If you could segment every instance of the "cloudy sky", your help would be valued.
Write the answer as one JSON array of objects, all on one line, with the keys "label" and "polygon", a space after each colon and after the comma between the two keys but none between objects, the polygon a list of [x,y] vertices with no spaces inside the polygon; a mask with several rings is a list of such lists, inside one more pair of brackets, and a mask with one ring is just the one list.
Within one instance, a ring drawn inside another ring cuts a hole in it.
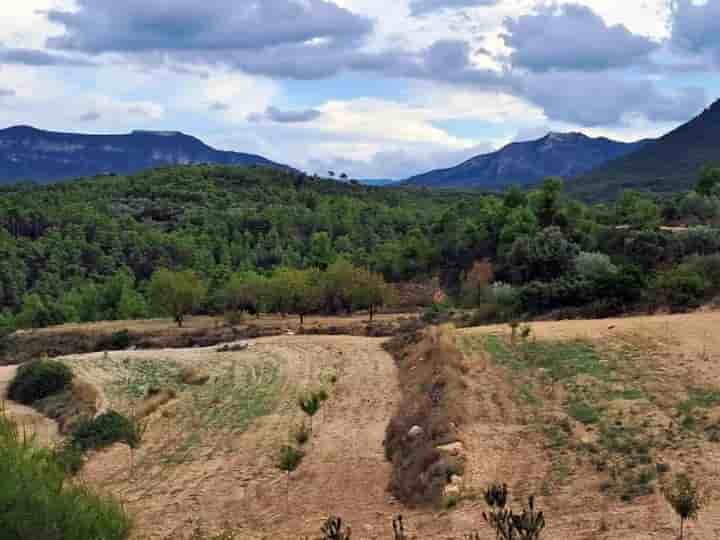
[{"label": "cloudy sky", "polygon": [[5,0],[0,25],[0,125],[30,124],[44,129],[100,133],[126,132],[133,129],[178,130],[195,135],[218,148],[256,153],[313,172],[340,170],[356,177],[401,178],[436,167],[453,165],[468,157],[550,131],[576,131],[628,140],[660,134],[685,121],[720,96],[720,0],[393,0]]}]

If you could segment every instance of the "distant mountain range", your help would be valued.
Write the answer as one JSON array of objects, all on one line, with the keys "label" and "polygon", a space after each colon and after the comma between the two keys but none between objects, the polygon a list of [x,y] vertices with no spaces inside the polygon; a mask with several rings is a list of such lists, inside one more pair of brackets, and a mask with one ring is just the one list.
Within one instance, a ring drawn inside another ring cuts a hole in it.
[{"label": "distant mountain range", "polygon": [[720,165],[720,99],[692,120],[633,153],[599,167],[567,184],[569,191],[576,196],[589,200],[604,200],[613,198],[625,189],[634,189],[659,193],[671,193],[692,188],[698,180],[700,169],[705,165],[711,164]]},{"label": "distant mountain range", "polygon": [[573,178],[609,161],[635,152],[652,141],[647,140],[631,143],[625,143],[603,138],[592,138],[580,133],[550,133],[537,140],[512,143],[495,152],[474,157],[455,167],[433,171],[410,178],[403,183],[410,185],[443,188],[499,189],[512,184],[523,185],[535,183],[548,176],[559,176],[565,178]]},{"label": "distant mountain range", "polygon": [[128,174],[159,166],[207,163],[230,165],[255,165],[288,168],[260,156],[214,149],[196,138],[179,132],[134,131],[124,135],[92,135],[50,132],[26,126],[19,126],[0,130],[0,183],[30,180],[42,183],[111,173]]}]

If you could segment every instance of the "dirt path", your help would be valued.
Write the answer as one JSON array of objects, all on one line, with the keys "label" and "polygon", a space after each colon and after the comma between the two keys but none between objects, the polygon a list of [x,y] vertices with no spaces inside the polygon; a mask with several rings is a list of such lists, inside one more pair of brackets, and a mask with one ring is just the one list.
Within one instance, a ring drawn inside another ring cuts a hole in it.
[{"label": "dirt path", "polygon": [[30,435],[36,436],[39,443],[45,445],[50,445],[58,439],[58,431],[57,424],[53,421],[47,418],[33,409],[5,399],[6,395],[7,387],[14,377],[18,367],[11,366],[7,367],[0,366],[0,400],[5,411],[18,425],[20,430]]}]

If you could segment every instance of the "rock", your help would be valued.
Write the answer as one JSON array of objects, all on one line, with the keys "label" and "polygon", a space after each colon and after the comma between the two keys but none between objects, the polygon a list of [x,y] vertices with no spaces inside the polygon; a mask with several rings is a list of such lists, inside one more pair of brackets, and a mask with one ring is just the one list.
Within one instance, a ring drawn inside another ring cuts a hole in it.
[{"label": "rock", "polygon": [[463,455],[464,451],[464,447],[463,443],[458,441],[450,444],[438,446],[437,449],[442,452],[455,457]]},{"label": "rock", "polygon": [[249,343],[244,341],[239,342],[227,344],[217,348],[217,352],[236,352],[243,351],[249,348]]},{"label": "rock", "polygon": [[424,435],[424,431],[420,426],[416,425],[413,425],[408,432],[408,436],[412,438],[416,438],[420,437]]},{"label": "rock", "polygon": [[460,486],[452,484],[445,486],[443,493],[445,497],[459,496],[461,494],[461,490]]},{"label": "rock", "polygon": [[451,478],[451,484],[454,485],[460,486],[462,483],[462,477],[458,475],[452,475]]}]

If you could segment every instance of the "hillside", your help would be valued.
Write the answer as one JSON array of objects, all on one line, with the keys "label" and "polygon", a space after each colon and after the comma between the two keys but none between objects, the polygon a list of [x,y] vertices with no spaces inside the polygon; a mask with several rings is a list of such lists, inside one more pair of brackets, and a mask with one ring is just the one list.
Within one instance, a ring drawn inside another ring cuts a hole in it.
[{"label": "hillside", "polygon": [[590,200],[607,200],[613,198],[623,189],[633,189],[658,193],[674,193],[691,188],[697,182],[700,170],[705,164],[720,163],[720,99],[697,117],[632,154],[608,163],[573,181],[568,183],[568,191],[579,197]]},{"label": "hillside", "polygon": [[537,140],[510,144],[496,152],[475,157],[455,167],[433,171],[407,179],[406,184],[440,188],[474,188],[487,189],[502,188],[512,184],[519,185],[531,184],[549,176],[559,176],[565,178],[572,178],[608,161],[633,152],[642,147],[647,141],[632,143],[617,142],[606,138],[591,138],[579,133],[550,133]]},{"label": "hillside", "polygon": [[[686,315],[533,323],[529,342],[511,348],[508,325],[459,330],[454,337],[463,354],[463,383],[467,390],[454,396],[467,413],[455,437],[464,462],[457,500],[446,508],[406,507],[385,491],[392,472],[383,450],[384,431],[401,399],[401,366],[382,349],[383,340],[345,336],[282,336],[254,340],[244,352],[219,352],[214,348],[99,353],[62,358],[80,378],[100,388],[114,409],[125,412],[143,410],[147,428],[141,446],[133,456],[123,444],[90,456],[82,475],[83,480],[119,498],[134,517],[136,538],[165,539],[209,538],[223,530],[232,530],[238,538],[313,539],[326,515],[340,514],[362,538],[392,539],[391,518],[402,512],[409,536],[424,540],[459,538],[477,529],[480,540],[495,538],[480,516],[485,507],[480,491],[492,482],[507,482],[518,506],[522,497],[534,492],[549,524],[542,537],[567,539],[672,538],[677,528],[676,518],[658,490],[662,479],[687,468],[717,489],[717,428],[720,373],[712,359],[720,353],[720,343],[713,332],[720,320],[717,312]],[[297,470],[288,476],[277,468],[276,454],[304,420],[296,396],[323,384],[330,396],[314,419],[312,439],[303,446],[306,454]],[[690,526],[690,538],[714,538],[720,529],[718,500],[714,500]],[[144,405],[150,387],[173,388],[177,397],[153,410]],[[212,378],[199,387],[180,382],[183,368],[201,365]]]},{"label": "hillside", "polygon": [[19,126],[0,130],[0,184],[28,180],[42,182],[56,181],[102,174],[128,174],[151,168],[168,165],[185,165],[203,163],[230,165],[247,165],[280,166],[262,157],[255,155],[216,150],[194,137],[178,132],[135,131],[125,135],[92,135],[51,132],[24,126]]}]

